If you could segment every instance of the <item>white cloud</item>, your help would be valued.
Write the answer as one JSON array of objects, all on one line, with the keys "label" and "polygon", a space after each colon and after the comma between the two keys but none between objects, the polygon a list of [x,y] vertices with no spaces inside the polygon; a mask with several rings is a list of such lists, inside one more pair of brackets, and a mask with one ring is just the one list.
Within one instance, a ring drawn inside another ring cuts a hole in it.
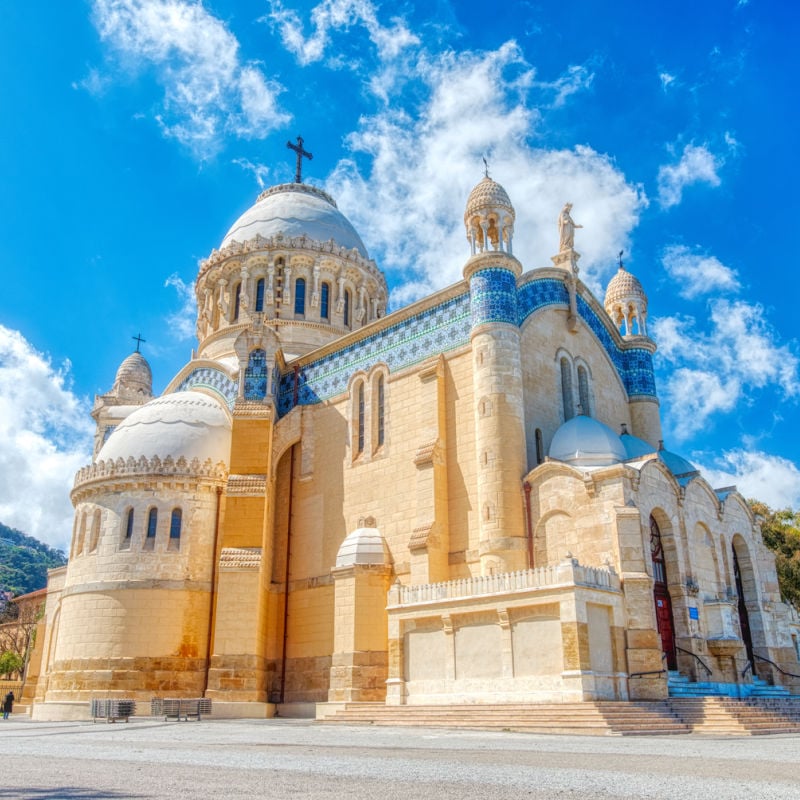
[{"label": "white cloud", "polygon": [[67,550],[71,538],[72,508],[69,498],[75,472],[91,460],[94,426],[89,415],[88,399],[76,397],[70,387],[69,362],[55,369],[47,356],[36,351],[20,333],[0,325],[0,521],[57,548]]},{"label": "white cloud", "polygon": [[193,283],[185,283],[176,272],[165,280],[165,287],[172,286],[176,290],[180,303],[179,309],[167,317],[168,330],[182,340],[194,340],[196,336],[197,304]]},{"label": "white cloud", "polygon": [[[245,138],[260,138],[289,121],[289,116],[278,108],[277,97],[281,89],[252,64],[240,62],[238,41],[222,21],[215,17],[198,2],[190,0],[94,0],[94,20],[101,39],[111,46],[127,71],[137,71],[146,66],[154,67],[156,77],[164,89],[163,108],[155,116],[166,136],[176,139],[200,157],[209,157],[220,149],[223,134],[230,133]],[[90,72],[87,87],[102,86]]]},{"label": "white cloud", "polygon": [[259,163],[253,162],[246,158],[238,158],[231,161],[247,172],[252,173],[261,189],[265,187],[267,179],[272,171],[269,166]]},{"label": "white cloud", "polygon": [[701,295],[719,291],[737,291],[740,286],[736,271],[724,265],[716,257],[696,252],[683,245],[674,245],[666,248],[662,257],[662,262],[669,276],[679,284],[679,293],[688,300]]},{"label": "white cloud", "polygon": [[662,89],[666,92],[669,88],[676,80],[676,76],[675,76],[665,71],[658,74],[662,87]]},{"label": "white cloud", "polygon": [[777,343],[775,334],[766,321],[763,307],[745,302],[716,299],[709,304],[710,316],[703,331],[692,317],[665,317],[652,321],[653,336],[660,345],[656,357],[669,371],[660,393],[665,409],[664,423],[670,434],[684,441],[710,424],[711,416],[732,411],[741,403],[751,401],[755,391],[768,391],[790,398],[800,395],[800,361],[789,345]]},{"label": "white cloud", "polygon": [[688,144],[684,149],[683,153],[677,164],[663,165],[659,168],[658,177],[658,183],[659,201],[662,207],[667,208],[677,205],[681,201],[684,188],[697,183],[706,183],[712,186],[719,186],[721,181],[717,173],[723,162],[706,147],[701,145]]},{"label": "white cloud", "polygon": [[304,65],[321,60],[331,42],[331,32],[348,31],[353,26],[363,26],[382,61],[394,59],[405,49],[419,43],[417,36],[410,31],[400,17],[391,18],[391,26],[384,26],[378,20],[376,6],[369,0],[325,0],[313,8],[311,15],[313,31],[307,38],[304,34],[304,27],[300,16],[292,9],[285,8],[280,0],[270,0],[270,12],[266,18],[278,29],[285,47],[296,56],[299,62]]},{"label": "white cloud", "polygon": [[564,74],[552,82],[538,82],[534,84],[539,88],[551,91],[554,96],[552,103],[552,107],[556,108],[564,106],[569,97],[581,91],[588,90],[594,81],[595,74],[583,65],[571,65]]},{"label": "white cloud", "polygon": [[[790,507],[796,509],[800,506],[800,470],[793,462],[781,457],[755,450],[741,448],[725,452],[719,456],[700,454],[697,464],[706,479],[716,488],[728,485],[736,485],[741,494],[748,498],[756,499],[775,509]],[[701,461],[707,462],[701,466]]]},{"label": "white cloud", "polygon": [[[533,84],[533,71],[515,42],[507,42],[495,51],[421,54],[405,79],[413,82],[418,105],[413,116],[392,105],[360,120],[358,129],[346,140],[354,159],[340,162],[328,182],[328,188],[364,238],[372,254],[402,287],[393,294],[393,304],[403,303],[459,280],[469,252],[462,216],[470,189],[482,179],[482,155],[489,155],[491,175],[506,187],[517,213],[513,250],[526,269],[550,265],[550,257],[558,251],[557,217],[565,201],[575,201],[574,218],[585,227],[576,236],[576,248],[582,253],[581,276],[596,285],[600,273],[613,271],[615,255],[626,243],[646,199],[638,188],[631,186],[609,158],[585,146],[563,151],[531,147],[526,140],[534,132],[540,116],[530,96],[539,89]],[[357,161],[362,153],[368,155],[369,168],[362,171]]]}]

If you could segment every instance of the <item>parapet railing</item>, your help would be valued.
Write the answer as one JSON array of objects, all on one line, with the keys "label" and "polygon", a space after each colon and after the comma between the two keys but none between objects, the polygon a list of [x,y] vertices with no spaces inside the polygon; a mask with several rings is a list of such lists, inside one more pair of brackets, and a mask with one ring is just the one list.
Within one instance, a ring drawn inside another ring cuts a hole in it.
[{"label": "parapet railing", "polygon": [[404,586],[396,585],[389,592],[389,605],[411,605],[421,603],[547,588],[577,585],[614,591],[619,590],[619,579],[612,567],[592,567],[580,565],[576,559],[568,559],[558,564],[527,570],[474,577],[439,583]]}]

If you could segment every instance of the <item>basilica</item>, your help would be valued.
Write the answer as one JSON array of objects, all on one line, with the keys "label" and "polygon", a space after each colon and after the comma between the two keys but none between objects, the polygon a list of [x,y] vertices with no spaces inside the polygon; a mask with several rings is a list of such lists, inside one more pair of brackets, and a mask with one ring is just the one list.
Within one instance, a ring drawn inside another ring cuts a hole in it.
[{"label": "basilica", "polygon": [[71,496],[75,512],[69,564],[50,573],[45,612],[30,677],[37,720],[86,717],[91,698],[208,697],[220,716],[319,715],[338,704],[370,701],[388,705],[533,703],[666,698],[677,680],[741,697],[763,682],[798,690],[798,615],[781,601],[773,558],[763,544],[757,522],[736,488],[710,486],[694,465],[663,445],[644,287],[621,263],[601,301],[581,282],[570,203],[558,217],[558,253],[522,265],[513,250],[516,213],[507,192],[486,173],[465,199],[463,280],[389,314],[386,279],[331,195],[302,181],[299,168],[296,182],[266,188],[199,267],[196,280],[197,350],[158,397],[153,395],[150,366],[138,349],[122,361],[110,390],[95,399],[95,452],[76,476]]}]

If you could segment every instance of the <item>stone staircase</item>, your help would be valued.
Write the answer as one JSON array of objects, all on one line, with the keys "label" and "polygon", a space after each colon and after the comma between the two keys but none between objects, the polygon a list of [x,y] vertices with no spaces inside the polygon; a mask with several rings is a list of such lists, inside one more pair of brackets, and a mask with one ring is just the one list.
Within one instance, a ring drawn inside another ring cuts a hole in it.
[{"label": "stone staircase", "polygon": [[738,698],[763,697],[786,698],[790,697],[789,690],[785,687],[773,685],[758,677],[753,677],[751,683],[743,684],[738,684],[704,681],[692,681],[687,677],[676,671],[670,671],[668,675],[668,689],[670,698],[705,697],[727,697]]},{"label": "stone staircase", "polygon": [[746,735],[800,733],[800,698],[757,697],[746,699],[707,696],[672,698],[665,701],[633,702],[604,701],[573,703],[432,706],[428,705],[387,706],[380,703],[349,703],[319,721],[326,724],[337,723],[475,729],[539,733],[586,735],[659,735],[692,733],[726,735]]},{"label": "stone staircase", "polygon": [[331,716],[321,719],[325,723],[337,723],[503,730],[521,732],[590,735],[657,735],[689,733],[689,726],[678,718],[666,702],[607,702],[528,704],[476,705],[450,705],[446,706],[422,705],[388,706],[378,703],[357,703],[347,704]]},{"label": "stone staircase", "polygon": [[728,697],[680,698],[671,698],[670,704],[681,719],[691,726],[692,732],[710,734],[725,734],[756,735],[786,733],[800,734],[800,698],[752,697],[745,699],[736,699]]}]

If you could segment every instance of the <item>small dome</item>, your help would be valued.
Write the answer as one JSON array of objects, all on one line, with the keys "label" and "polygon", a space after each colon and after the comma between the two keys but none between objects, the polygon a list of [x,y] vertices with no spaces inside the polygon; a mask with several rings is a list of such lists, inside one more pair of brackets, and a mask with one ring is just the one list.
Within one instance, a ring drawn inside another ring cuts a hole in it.
[{"label": "small dome", "polygon": [[473,188],[468,198],[464,217],[465,223],[476,214],[488,209],[502,209],[508,211],[513,221],[515,213],[508,194],[502,186],[487,175]]},{"label": "small dome", "polygon": [[606,291],[605,302],[606,307],[614,303],[633,299],[637,299],[641,301],[643,310],[647,309],[647,298],[641,283],[634,275],[620,266],[616,274],[609,283]]},{"label": "small dome", "polygon": [[103,446],[97,457],[97,461],[159,456],[162,460],[168,456],[176,459],[182,456],[189,460],[196,457],[202,462],[210,458],[213,463],[228,461],[230,449],[231,423],[227,411],[214,398],[196,391],[184,391],[170,394],[152,400],[129,415],[114,431]]},{"label": "small dome", "polygon": [[336,559],[336,567],[343,567],[357,565],[383,565],[391,563],[391,559],[387,543],[377,528],[358,528],[349,534],[342,543],[338,551]]},{"label": "small dome", "polygon": [[320,189],[304,184],[291,183],[274,186],[261,193],[255,204],[242,215],[229,230],[222,242],[221,250],[234,241],[244,242],[258,236],[269,238],[281,233],[287,239],[304,235],[312,240],[325,243],[332,239],[338,245],[347,249],[356,249],[364,259],[369,259],[365,246],[352,225],[338,209],[332,197]]},{"label": "small dome", "polygon": [[644,440],[628,433],[624,433],[619,437],[623,445],[627,454],[627,459],[637,459],[656,452],[656,448]]},{"label": "small dome", "polygon": [[620,438],[611,428],[595,419],[580,414],[561,425],[554,436],[549,451],[550,458],[575,466],[606,466],[624,461],[629,457]]},{"label": "small dome", "polygon": [[699,474],[697,467],[681,456],[666,450],[662,447],[658,452],[658,457],[670,471],[674,477],[679,478],[691,476]]},{"label": "small dome", "polygon": [[118,369],[116,374],[113,391],[137,394],[152,395],[152,375],[150,366],[146,359],[137,351],[125,358]]}]

